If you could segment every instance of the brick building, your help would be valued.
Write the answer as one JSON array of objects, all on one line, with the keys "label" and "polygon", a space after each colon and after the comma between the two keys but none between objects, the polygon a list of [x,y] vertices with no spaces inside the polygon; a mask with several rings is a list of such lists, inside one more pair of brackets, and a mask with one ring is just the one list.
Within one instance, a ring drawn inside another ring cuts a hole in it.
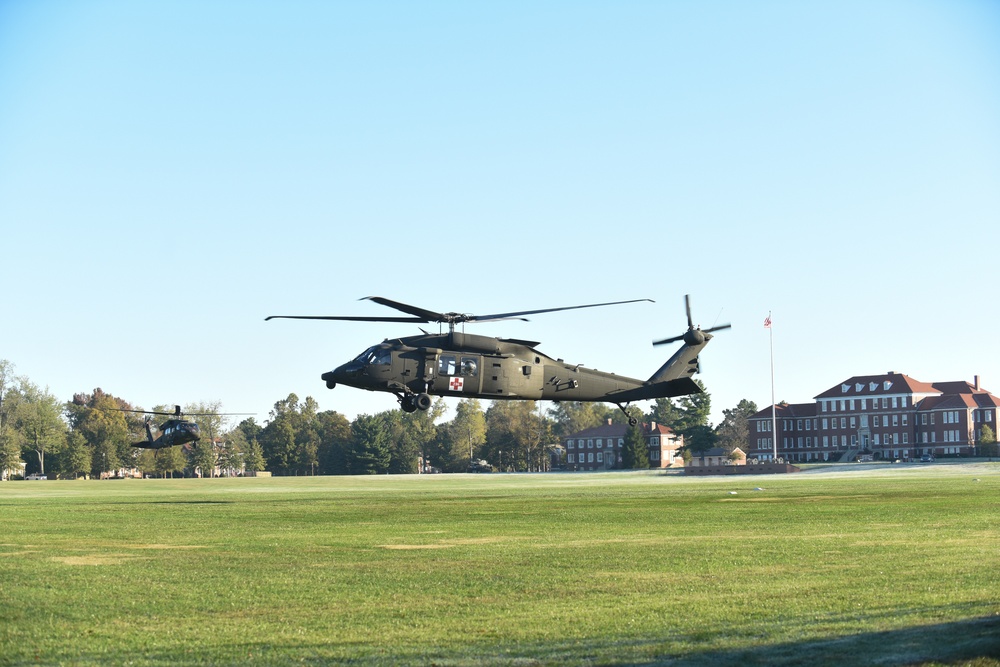
[{"label": "brick building", "polygon": [[[619,466],[626,432],[629,427],[625,424],[614,424],[609,418],[607,423],[564,437],[562,443],[566,452],[566,468],[570,470],[587,471],[612,469]],[[666,468],[672,465],[684,465],[678,450],[683,446],[683,436],[674,434],[670,428],[654,422],[642,425],[643,435],[647,443],[650,468]]]},{"label": "brick building", "polygon": [[813,403],[776,405],[777,434],[773,433],[772,406],[749,417],[748,459],[772,460],[775,435],[778,443],[778,456],[793,462],[816,461],[849,461],[862,454],[869,454],[876,459],[909,459],[925,454],[937,456],[973,456],[985,424],[997,433],[997,412],[1000,400],[979,386],[978,375],[972,384],[962,381],[929,383],[921,382],[903,374],[891,372],[881,375],[855,376],[815,396]]}]

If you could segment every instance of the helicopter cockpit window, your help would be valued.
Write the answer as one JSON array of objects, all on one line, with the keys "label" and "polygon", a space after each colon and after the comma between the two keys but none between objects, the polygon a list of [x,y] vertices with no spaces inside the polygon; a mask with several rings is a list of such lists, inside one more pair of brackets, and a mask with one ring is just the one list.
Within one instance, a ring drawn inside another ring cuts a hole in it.
[{"label": "helicopter cockpit window", "polygon": [[452,376],[456,375],[456,370],[457,360],[455,356],[451,355],[442,355],[439,360],[439,365],[438,374],[443,375]]},{"label": "helicopter cockpit window", "polygon": [[471,357],[462,357],[461,362],[461,374],[464,376],[473,376],[477,375],[478,369],[477,359]]},{"label": "helicopter cockpit window", "polygon": [[356,360],[366,365],[371,364],[382,364],[387,365],[391,363],[391,353],[389,349],[382,348],[378,346],[374,346],[369,348],[359,355]]}]

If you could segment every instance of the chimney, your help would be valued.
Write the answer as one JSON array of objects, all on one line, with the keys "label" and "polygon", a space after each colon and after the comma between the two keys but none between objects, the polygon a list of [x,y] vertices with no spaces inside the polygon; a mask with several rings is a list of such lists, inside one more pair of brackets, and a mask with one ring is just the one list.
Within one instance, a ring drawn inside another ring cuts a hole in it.
[{"label": "chimney", "polygon": [[610,426],[612,425],[612,421],[613,421],[611,417],[608,417],[607,420],[607,425]]},{"label": "chimney", "polygon": [[655,421],[651,421],[650,424],[650,431],[655,431],[657,425]]},{"label": "chimney", "polygon": [[976,391],[980,391],[980,380],[979,375],[975,375],[974,378],[974,390]]}]

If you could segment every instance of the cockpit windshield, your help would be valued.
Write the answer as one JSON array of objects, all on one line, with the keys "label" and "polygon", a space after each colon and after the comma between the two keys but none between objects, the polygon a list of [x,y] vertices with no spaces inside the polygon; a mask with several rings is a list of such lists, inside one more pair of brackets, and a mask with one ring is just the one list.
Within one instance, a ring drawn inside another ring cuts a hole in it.
[{"label": "cockpit windshield", "polygon": [[389,349],[378,346],[372,346],[359,355],[355,360],[365,365],[374,364],[379,364],[388,365],[391,361],[391,353]]}]

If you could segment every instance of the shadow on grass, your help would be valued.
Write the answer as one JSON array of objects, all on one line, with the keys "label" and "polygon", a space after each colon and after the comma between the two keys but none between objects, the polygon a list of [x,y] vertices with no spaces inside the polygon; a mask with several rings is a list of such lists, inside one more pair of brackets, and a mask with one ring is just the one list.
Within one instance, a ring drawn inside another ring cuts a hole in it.
[{"label": "shadow on grass", "polygon": [[698,652],[675,656],[663,656],[647,661],[618,663],[638,665],[678,665],[696,667],[703,665],[718,667],[741,665],[781,666],[802,665],[844,665],[892,667],[929,664],[968,664],[971,660],[986,665],[1000,664],[1000,615],[981,618],[825,639],[763,645],[740,649]]},{"label": "shadow on grass", "polygon": [[[865,667],[917,667],[948,666],[992,667],[1000,665],[1000,615],[827,639],[799,641],[715,650],[690,649],[674,654],[659,640],[596,641],[527,643],[470,646],[467,651],[443,651],[432,646],[399,646],[370,643],[332,641],[322,645],[281,641],[178,648],[174,651],[73,654],[71,664],[194,665],[251,664],[282,665],[316,665],[347,664],[359,666],[432,665],[439,667],[540,667],[552,665],[574,665],[632,667],[697,667],[792,666],[829,667],[847,665]],[[14,658],[10,664],[54,664],[51,656],[29,654]],[[717,639],[706,634],[698,639],[709,642]]]}]

